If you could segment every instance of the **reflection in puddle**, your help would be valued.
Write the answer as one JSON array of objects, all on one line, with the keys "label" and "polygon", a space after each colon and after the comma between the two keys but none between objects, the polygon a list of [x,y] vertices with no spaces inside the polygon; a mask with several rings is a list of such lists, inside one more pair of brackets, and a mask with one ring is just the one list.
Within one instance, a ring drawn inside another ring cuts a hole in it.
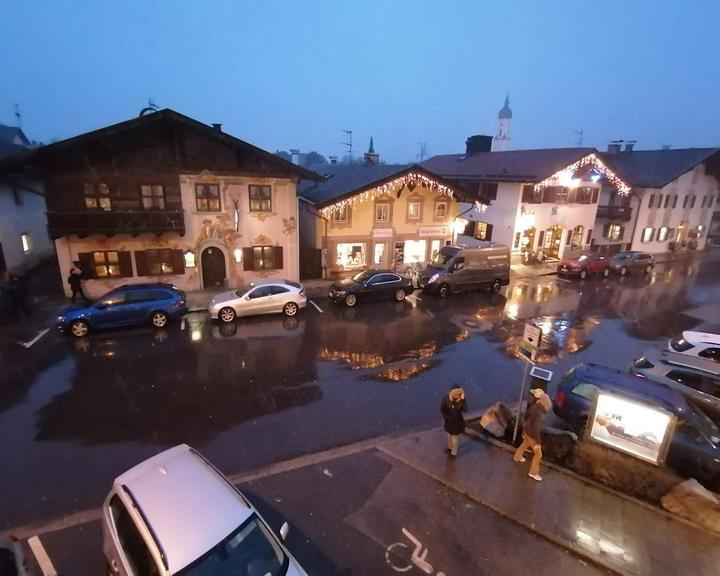
[{"label": "reflection in puddle", "polygon": [[418,375],[433,366],[431,362],[424,361],[422,362],[416,362],[387,368],[379,372],[372,374],[371,378],[382,381],[390,381],[394,382],[403,381]]}]

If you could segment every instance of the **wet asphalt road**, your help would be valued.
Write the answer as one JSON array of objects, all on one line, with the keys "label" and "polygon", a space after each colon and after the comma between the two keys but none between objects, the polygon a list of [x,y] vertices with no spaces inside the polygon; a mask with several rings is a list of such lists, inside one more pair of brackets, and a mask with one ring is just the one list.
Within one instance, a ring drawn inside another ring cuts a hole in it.
[{"label": "wet asphalt road", "polygon": [[223,327],[197,313],[161,332],[143,328],[100,334],[76,341],[51,332],[27,350],[15,341],[29,341],[43,323],[0,329],[0,361],[3,368],[0,394],[0,461],[4,463],[0,484],[1,509],[0,530],[99,506],[113,478],[146,457],[182,441],[199,449],[225,473],[234,474],[297,456],[389,433],[439,424],[439,400],[453,382],[464,385],[472,408],[517,399],[522,363],[513,357],[525,321],[534,320],[546,330],[540,361],[559,375],[579,361],[592,361],[625,369],[634,357],[680,331],[707,321],[720,302],[720,264],[716,256],[711,262],[698,260],[658,266],[651,276],[567,281],[551,276],[516,280],[500,294],[475,293],[442,300],[422,294],[403,303],[375,303],[349,310],[318,298],[322,314],[310,306],[298,319],[258,318]]}]

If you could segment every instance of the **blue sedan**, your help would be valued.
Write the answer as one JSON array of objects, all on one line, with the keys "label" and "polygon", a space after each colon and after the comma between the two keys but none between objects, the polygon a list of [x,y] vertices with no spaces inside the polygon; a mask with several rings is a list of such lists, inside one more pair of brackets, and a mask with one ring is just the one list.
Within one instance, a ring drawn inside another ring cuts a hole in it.
[{"label": "blue sedan", "polygon": [[139,284],[121,286],[107,293],[94,303],[82,306],[71,306],[62,310],[57,318],[57,328],[78,338],[86,336],[89,331],[110,328],[144,324],[148,323],[157,328],[164,328],[171,319],[180,317],[188,312],[185,293],[172,285],[159,283]]}]

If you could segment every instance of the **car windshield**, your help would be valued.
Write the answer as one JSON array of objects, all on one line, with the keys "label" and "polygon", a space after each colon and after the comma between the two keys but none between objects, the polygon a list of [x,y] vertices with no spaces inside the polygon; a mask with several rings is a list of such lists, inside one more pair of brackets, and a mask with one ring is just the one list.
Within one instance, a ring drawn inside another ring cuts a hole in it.
[{"label": "car windshield", "polygon": [[584,254],[582,255],[580,255],[577,259],[578,261],[582,261],[590,259],[589,258],[589,256]]},{"label": "car windshield", "polygon": [[714,421],[701,409],[697,406],[695,404],[692,400],[688,399],[688,404],[693,415],[697,420],[701,422],[705,431],[711,438],[714,444],[720,443],[720,429]]},{"label": "car windshield", "polygon": [[445,267],[452,257],[451,255],[445,254],[439,251],[432,259],[430,265],[436,267]]},{"label": "car windshield", "polygon": [[613,260],[618,261],[623,261],[629,258],[630,255],[628,254],[615,254],[617,255],[613,256]]},{"label": "car windshield", "polygon": [[197,560],[179,572],[177,576],[233,576],[241,574],[269,576],[284,576],[287,572],[289,560],[278,542],[254,513],[250,518],[221,542]]},{"label": "car windshield", "polygon": [[359,283],[363,283],[367,281],[368,279],[374,275],[375,274],[369,271],[362,271],[352,277],[352,280]]}]

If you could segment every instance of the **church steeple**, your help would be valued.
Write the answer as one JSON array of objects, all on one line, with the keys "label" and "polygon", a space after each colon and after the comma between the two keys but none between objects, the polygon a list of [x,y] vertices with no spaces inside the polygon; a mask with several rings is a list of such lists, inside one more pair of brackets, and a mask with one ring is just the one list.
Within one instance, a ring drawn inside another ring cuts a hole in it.
[{"label": "church steeple", "polygon": [[509,95],[506,95],[506,97],[503,108],[498,112],[499,127],[497,135],[493,140],[493,151],[504,151],[508,149],[510,138],[510,125],[512,117],[512,111],[509,104]]},{"label": "church steeple", "polygon": [[368,154],[373,154],[375,153],[374,148],[373,137],[371,137],[368,151]]},{"label": "church steeple", "polygon": [[368,152],[364,154],[364,160],[366,164],[377,165],[380,161],[380,156],[375,152],[373,139],[371,136],[370,140]]}]

